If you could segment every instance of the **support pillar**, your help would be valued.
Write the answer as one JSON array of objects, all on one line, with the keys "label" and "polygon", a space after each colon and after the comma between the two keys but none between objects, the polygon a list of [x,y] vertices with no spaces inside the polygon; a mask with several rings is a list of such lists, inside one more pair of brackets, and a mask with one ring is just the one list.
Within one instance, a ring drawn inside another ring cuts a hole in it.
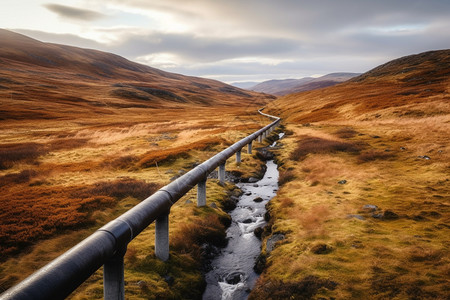
[{"label": "support pillar", "polygon": [[238,150],[236,153],[236,163],[241,163],[241,150]]},{"label": "support pillar", "polygon": [[218,175],[219,181],[222,185],[225,181],[225,161],[223,164],[219,165]]},{"label": "support pillar", "polygon": [[119,251],[108,261],[104,265],[103,270],[104,292],[104,300],[124,300],[124,257],[126,250],[125,248],[123,251]]},{"label": "support pillar", "polygon": [[206,204],[206,177],[204,180],[200,181],[197,185],[197,205],[198,207],[205,206]]},{"label": "support pillar", "polygon": [[167,213],[157,218],[155,224],[155,253],[156,257],[163,261],[167,261],[169,258],[169,214]]},{"label": "support pillar", "polygon": [[252,140],[247,146],[247,152],[248,154],[252,154]]},{"label": "support pillar", "polygon": [[263,139],[262,134],[258,136],[258,142],[261,143]]}]

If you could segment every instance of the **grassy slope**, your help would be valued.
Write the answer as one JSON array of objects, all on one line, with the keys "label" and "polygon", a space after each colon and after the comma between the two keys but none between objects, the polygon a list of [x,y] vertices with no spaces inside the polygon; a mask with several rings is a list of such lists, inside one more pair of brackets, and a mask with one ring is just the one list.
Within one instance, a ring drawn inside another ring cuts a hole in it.
[{"label": "grassy slope", "polygon": [[[282,164],[280,180],[283,184],[270,206],[272,221],[266,232],[266,242],[271,234],[281,233],[286,236],[270,254],[265,251],[267,263],[266,268],[251,295],[251,299],[275,299],[292,297],[296,299],[422,299],[426,298],[445,299],[449,296],[449,243],[450,229],[449,146],[450,118],[449,91],[450,51],[438,51],[404,58],[391,62],[346,83],[331,88],[286,96],[270,104],[271,112],[284,116],[289,135],[283,140],[284,148],[277,154]],[[377,210],[363,209],[367,204],[377,206]],[[376,219],[372,215],[385,216]]]}]

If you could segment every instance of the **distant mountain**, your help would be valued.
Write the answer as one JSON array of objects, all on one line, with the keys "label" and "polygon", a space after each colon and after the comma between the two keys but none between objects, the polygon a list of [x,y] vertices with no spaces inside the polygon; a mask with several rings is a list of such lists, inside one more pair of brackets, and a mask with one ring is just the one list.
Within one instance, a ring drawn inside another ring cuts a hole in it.
[{"label": "distant mountain", "polygon": [[259,82],[248,81],[246,82],[235,82],[231,83],[232,86],[243,89],[248,89],[248,90],[259,83]]},{"label": "distant mountain", "polygon": [[281,96],[302,91],[307,91],[326,87],[335,85],[342,82],[346,81],[361,74],[357,73],[331,73],[318,78],[306,77],[299,79],[272,80],[266,81],[249,88],[251,91],[261,92],[274,95]]},{"label": "distant mountain", "polygon": [[133,62],[114,54],[99,51],[43,42],[9,31],[0,29],[0,97],[0,119],[19,118],[54,118],[76,110],[88,113],[105,113],[110,114],[112,109],[137,108],[176,108],[188,105],[212,106],[217,105],[240,106],[246,103],[265,104],[269,100],[268,96],[234,87],[218,81],[171,73]]},{"label": "distant mountain", "polygon": [[279,98],[268,106],[269,113],[286,117],[287,121],[303,123],[345,119],[350,120],[371,120],[385,118],[420,118],[446,115],[450,113],[448,91],[450,84],[450,50],[438,50],[407,56],[388,62],[365,73],[338,85],[321,90],[314,90],[306,92],[290,94]]}]

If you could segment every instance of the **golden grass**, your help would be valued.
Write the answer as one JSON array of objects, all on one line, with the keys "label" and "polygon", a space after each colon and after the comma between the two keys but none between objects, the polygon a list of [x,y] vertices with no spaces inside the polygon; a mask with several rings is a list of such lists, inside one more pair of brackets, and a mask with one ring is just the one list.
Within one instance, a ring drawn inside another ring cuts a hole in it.
[{"label": "golden grass", "polygon": [[[303,140],[313,137],[323,145],[329,145],[333,135],[340,134],[344,124],[330,122],[306,127],[299,125],[288,125],[287,129],[294,133],[282,140],[284,148],[277,153],[281,166],[280,174],[288,174],[296,179],[285,182],[269,206],[271,216],[269,238],[271,233],[282,233],[286,238],[269,254],[263,252],[267,260],[266,268],[251,295],[250,299],[276,299],[298,294],[299,299],[319,298],[354,299],[424,299],[428,298],[445,299],[447,294],[449,257],[448,244],[450,213],[448,178],[449,162],[447,137],[435,133],[450,129],[448,121],[435,126],[432,116],[428,121],[421,120],[422,127],[413,121],[400,123],[377,121],[377,125],[353,122],[344,123],[359,134],[345,135],[346,143],[363,146],[360,154],[334,151],[333,147],[313,147],[303,146],[302,160],[294,161],[293,154],[301,147]],[[382,214],[387,211],[392,211],[398,215],[397,219],[383,219]],[[298,291],[292,287],[304,285],[306,279],[309,288]],[[367,204],[379,206],[376,211],[363,208]],[[322,284],[328,281],[336,283],[333,287]],[[429,155],[431,159],[418,158],[419,155]],[[430,135],[429,129],[437,131]],[[344,185],[337,183],[345,179]],[[311,276],[316,279],[310,283]]]}]

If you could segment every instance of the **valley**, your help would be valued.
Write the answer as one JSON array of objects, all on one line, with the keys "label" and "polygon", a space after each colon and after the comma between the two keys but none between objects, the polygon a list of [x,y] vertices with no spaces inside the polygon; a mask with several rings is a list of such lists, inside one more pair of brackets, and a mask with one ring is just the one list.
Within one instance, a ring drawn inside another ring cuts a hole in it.
[{"label": "valley", "polygon": [[[446,299],[449,293],[450,169],[449,145],[450,119],[450,50],[427,52],[394,60],[347,81],[330,87],[278,97],[239,89],[217,81],[169,73],[131,62],[109,53],[41,42],[1,29],[0,67],[0,293],[12,286],[163,186],[231,144],[270,122],[256,111],[265,106],[264,112],[281,117],[283,137],[273,150],[279,173],[277,195],[267,204],[268,224],[262,233],[262,251],[256,261],[261,274],[248,299]],[[205,288],[204,271],[205,242],[220,248],[226,244],[225,230],[230,224],[229,199],[242,193],[231,181],[221,185],[215,178],[207,181],[207,207],[196,207],[194,188],[172,208],[170,216],[170,260],[164,264],[154,256],[154,223],[131,243],[125,256],[126,299],[199,299]],[[243,151],[241,164],[229,159],[226,172],[244,180],[262,177],[265,164],[256,150],[252,155]],[[103,296],[102,273],[100,269],[72,294],[70,299],[97,299]],[[274,139],[270,137],[261,143],[254,141],[254,149],[268,146]]]}]

